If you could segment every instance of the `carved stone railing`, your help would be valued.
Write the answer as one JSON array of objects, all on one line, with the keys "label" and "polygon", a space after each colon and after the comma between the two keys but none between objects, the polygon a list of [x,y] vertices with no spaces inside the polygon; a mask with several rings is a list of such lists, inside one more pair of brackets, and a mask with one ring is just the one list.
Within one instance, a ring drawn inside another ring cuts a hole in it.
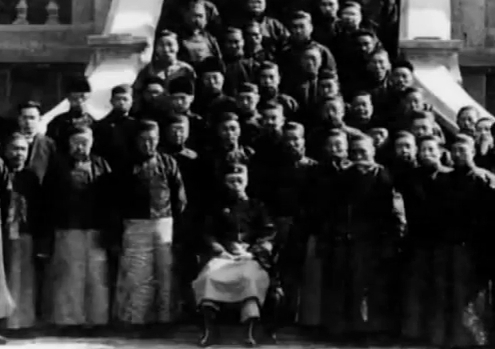
[{"label": "carved stone railing", "polygon": [[0,24],[3,25],[47,25],[72,24],[72,7],[74,0],[0,0]]}]

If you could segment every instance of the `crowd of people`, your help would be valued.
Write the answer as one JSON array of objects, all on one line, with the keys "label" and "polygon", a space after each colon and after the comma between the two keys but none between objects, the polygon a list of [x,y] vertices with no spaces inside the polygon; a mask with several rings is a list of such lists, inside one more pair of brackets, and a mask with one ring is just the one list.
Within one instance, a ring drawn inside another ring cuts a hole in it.
[{"label": "crowd of people", "polygon": [[266,0],[240,0],[237,10],[222,13],[208,0],[189,0],[181,4],[157,34],[153,61],[142,70],[133,86],[119,85],[112,90],[110,114],[97,122],[85,109],[92,90],[86,79],[70,78],[66,87],[70,110],[49,122],[46,134],[40,132],[41,106],[35,100],[20,104],[14,125],[2,129],[3,160],[0,165],[0,199],[4,269],[0,267],[0,314],[9,329],[31,328],[42,322],[64,327],[172,323],[185,316],[201,315],[203,329],[198,345],[209,346],[217,341],[217,323],[225,313],[240,308],[240,320],[246,325],[245,344],[256,346],[255,325],[260,321],[272,341],[281,326],[296,324],[329,341],[361,335],[368,339],[390,338],[445,347],[488,344],[490,337],[491,283],[495,275],[489,232],[495,228],[491,213],[495,197],[495,172],[494,120],[481,116],[475,107],[467,106],[459,111],[457,135],[439,126],[435,109],[425,102],[424,92],[414,86],[414,67],[396,53],[397,4],[394,0],[359,1],[316,0],[285,12],[278,20],[267,11]]}]

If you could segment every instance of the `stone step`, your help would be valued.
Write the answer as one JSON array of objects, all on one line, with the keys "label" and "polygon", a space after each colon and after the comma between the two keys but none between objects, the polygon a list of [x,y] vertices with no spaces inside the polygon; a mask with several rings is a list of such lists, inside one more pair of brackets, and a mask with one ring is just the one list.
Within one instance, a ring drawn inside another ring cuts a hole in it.
[{"label": "stone step", "polygon": [[[156,326],[145,328],[134,327],[124,331],[107,329],[91,330],[75,329],[63,330],[45,329],[28,332],[11,331],[5,334],[10,338],[12,347],[21,348],[35,348],[40,349],[44,346],[55,349],[68,347],[75,349],[79,347],[87,349],[130,348],[154,349],[160,347],[164,349],[194,348],[200,332],[198,326],[188,325],[170,327],[162,326]],[[280,330],[278,334],[278,344],[273,346],[264,335],[260,327],[257,332],[257,339],[263,348],[316,349],[338,348],[354,348],[358,349],[365,348],[384,348],[388,349],[397,348],[409,348],[399,344],[372,346],[358,343],[354,338],[337,343],[318,340],[306,331],[296,327],[289,327]],[[219,327],[220,331],[219,346],[214,347],[242,348],[243,332],[242,326],[223,325]],[[422,349],[427,347],[413,347]]]}]

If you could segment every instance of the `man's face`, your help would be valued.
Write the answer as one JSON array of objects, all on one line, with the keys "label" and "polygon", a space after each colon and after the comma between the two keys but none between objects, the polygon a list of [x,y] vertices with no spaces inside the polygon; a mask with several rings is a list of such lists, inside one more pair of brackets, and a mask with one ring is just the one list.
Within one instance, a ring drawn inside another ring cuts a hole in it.
[{"label": "man's face", "polygon": [[412,137],[404,137],[396,140],[395,145],[395,154],[397,159],[405,161],[410,162],[414,161],[416,157],[417,149],[414,138]]},{"label": "man's face", "polygon": [[227,56],[232,57],[239,57],[243,55],[244,53],[244,39],[241,32],[237,33],[238,32],[234,33],[230,33],[226,38],[225,45],[225,52]]},{"label": "man's face", "polygon": [[375,150],[371,140],[368,141],[364,140],[360,140],[358,141],[352,141],[350,148],[350,160],[357,162],[374,162]]},{"label": "man's face", "polygon": [[261,120],[263,128],[269,131],[280,131],[282,128],[285,122],[285,118],[283,114],[283,110],[280,108],[275,108],[277,109],[272,109],[264,110],[262,114],[262,120]]},{"label": "man's face", "polygon": [[121,112],[125,113],[129,112],[132,106],[133,100],[132,94],[128,93],[120,93],[112,96],[111,101],[111,103],[114,109]]},{"label": "man's face", "polygon": [[222,122],[218,127],[218,133],[221,140],[226,142],[230,144],[236,144],[238,141],[240,137],[241,133],[240,124],[236,121],[232,120],[230,121]]},{"label": "man's face", "polygon": [[464,143],[455,143],[452,147],[451,153],[453,162],[455,166],[460,167],[472,164],[474,160],[475,151],[474,147]]},{"label": "man's face", "polygon": [[373,106],[370,95],[366,95],[364,96],[356,96],[353,100],[351,105],[353,112],[354,116],[360,121],[370,121],[373,113]]},{"label": "man's face", "polygon": [[186,113],[190,111],[190,108],[194,98],[192,95],[190,95],[183,93],[175,93],[170,96],[171,100],[171,104],[173,109],[176,113]]},{"label": "man's face", "polygon": [[171,62],[175,60],[177,56],[179,50],[179,46],[176,38],[172,36],[166,36],[158,39],[156,43],[155,50],[155,54],[158,59],[167,62]]},{"label": "man's face", "polygon": [[482,120],[478,122],[477,123],[475,127],[476,131],[476,140],[479,142],[490,139],[492,138],[491,129],[493,122],[492,120]]},{"label": "man's face", "polygon": [[413,78],[413,74],[409,69],[400,67],[402,68],[395,68],[392,72],[391,79],[392,83],[396,90],[400,91],[404,91],[405,89],[413,86],[414,79]]},{"label": "man's face", "polygon": [[237,107],[243,112],[247,112],[251,113],[256,111],[256,108],[259,101],[259,96],[257,93],[251,92],[243,92],[238,94],[236,99]]},{"label": "man's face", "polygon": [[22,133],[28,135],[34,135],[38,132],[41,119],[40,112],[37,108],[25,108],[20,111],[20,115],[18,117],[18,121],[19,127]]},{"label": "man's face", "polygon": [[324,152],[329,158],[342,159],[346,158],[348,155],[348,144],[347,137],[343,135],[344,136],[329,137],[326,141],[324,145]]},{"label": "man's face", "polygon": [[90,94],[85,92],[72,92],[68,94],[68,99],[70,106],[71,109],[79,111],[84,111],[86,106],[86,103],[89,98]]},{"label": "man's face", "polygon": [[230,174],[226,176],[225,177],[225,183],[226,187],[229,191],[233,193],[240,194],[244,193],[246,189],[248,183],[247,174],[241,173],[239,174]]},{"label": "man's face", "polygon": [[206,72],[208,73],[204,73],[202,77],[202,81],[203,85],[207,91],[216,92],[221,92],[223,88],[224,81],[224,77],[222,73],[218,72]]},{"label": "man's face", "polygon": [[372,56],[368,66],[369,71],[373,74],[376,79],[380,81],[384,79],[387,75],[390,70],[391,66],[388,56],[385,54],[376,54]]},{"label": "man's face", "polygon": [[189,136],[189,125],[186,121],[182,123],[175,123],[170,125],[167,130],[166,137],[167,135],[167,140],[170,144],[175,145],[180,145],[180,146],[185,144]]},{"label": "man's face", "polygon": [[368,35],[362,35],[356,38],[356,46],[358,51],[363,57],[367,57],[372,53],[375,48],[376,44],[376,41],[372,36]]},{"label": "man's face", "polygon": [[323,99],[331,97],[338,96],[340,92],[340,88],[339,83],[337,79],[324,79],[318,81],[318,94],[319,98]]},{"label": "man's face", "polygon": [[341,124],[343,120],[345,112],[343,103],[340,101],[334,100],[336,101],[330,101],[325,104],[325,120],[328,120],[332,125],[336,125],[336,126]]},{"label": "man's face", "polygon": [[144,97],[145,102],[152,102],[150,103],[156,102],[161,99],[164,95],[165,94],[165,90],[163,86],[159,84],[150,84],[145,87],[143,98]]},{"label": "man's face", "polygon": [[386,130],[384,129],[375,129],[370,133],[370,137],[373,139],[373,143],[376,149],[378,149],[385,145],[387,141],[388,135]]},{"label": "man's face", "polygon": [[7,145],[5,154],[8,162],[13,168],[18,168],[22,167],[25,163],[28,157],[29,145],[25,139],[15,139]]},{"label": "man's face", "polygon": [[303,54],[301,58],[301,65],[304,72],[309,73],[315,75],[317,75],[321,67],[322,63],[322,58],[321,54],[318,50],[314,49],[310,49],[312,50],[306,50]]},{"label": "man's face", "polygon": [[298,20],[293,20],[291,23],[290,29],[291,37],[292,39],[298,42],[302,42],[310,39],[313,31],[313,26],[310,20],[308,19],[296,19]]},{"label": "man's face", "polygon": [[155,154],[157,147],[159,143],[159,130],[152,130],[150,131],[145,131],[139,134],[137,138],[137,148],[140,153],[145,156],[152,156]]},{"label": "man's face", "polygon": [[304,153],[305,142],[304,135],[299,131],[295,130],[291,130],[289,131],[285,131],[284,134],[284,143],[286,147],[286,148],[289,152],[290,153],[294,155],[300,155]]},{"label": "man's face", "polygon": [[409,94],[405,97],[404,102],[405,111],[407,112],[420,111],[424,109],[425,102],[422,93],[418,92],[414,92]]},{"label": "man's face", "polygon": [[82,160],[86,159],[90,155],[93,144],[93,137],[83,134],[77,134],[69,137],[69,153],[74,159],[78,160]]},{"label": "man's face", "polygon": [[362,15],[360,10],[356,8],[346,8],[342,10],[341,14],[341,18],[342,22],[346,27],[351,29],[355,29],[359,28],[360,25],[362,20]]},{"label": "man's face", "polygon": [[245,44],[247,48],[249,48],[253,49],[261,46],[262,44],[263,37],[261,32],[261,28],[258,26],[248,26],[250,27],[246,28],[244,36],[245,40]]},{"label": "man's face", "polygon": [[414,120],[411,126],[411,133],[417,138],[419,138],[425,136],[429,136],[434,134],[434,130],[433,123],[431,120],[425,119],[417,119],[415,120]]},{"label": "man's face", "polygon": [[319,5],[319,9],[321,14],[326,18],[330,18],[334,19],[337,17],[337,13],[339,8],[339,5],[338,0],[320,0]]},{"label": "man's face", "polygon": [[457,122],[460,129],[460,130],[469,134],[474,134],[476,122],[478,121],[479,116],[477,112],[472,109],[468,109],[459,115]]},{"label": "man's face", "polygon": [[207,21],[206,10],[204,5],[200,3],[196,3],[198,4],[192,5],[187,14],[187,16],[188,22],[193,29],[203,29],[207,26]]},{"label": "man's face", "polygon": [[438,142],[430,140],[424,140],[420,145],[418,151],[418,158],[421,164],[425,166],[429,166],[438,165],[441,163],[441,157],[442,153]]},{"label": "man's face", "polygon": [[265,69],[260,72],[259,83],[261,88],[265,90],[274,90],[274,91],[278,90],[278,89],[280,82],[280,77],[279,72],[275,69]]},{"label": "man's face", "polygon": [[263,13],[266,9],[266,0],[247,0],[246,5],[247,11],[255,15],[259,15]]}]

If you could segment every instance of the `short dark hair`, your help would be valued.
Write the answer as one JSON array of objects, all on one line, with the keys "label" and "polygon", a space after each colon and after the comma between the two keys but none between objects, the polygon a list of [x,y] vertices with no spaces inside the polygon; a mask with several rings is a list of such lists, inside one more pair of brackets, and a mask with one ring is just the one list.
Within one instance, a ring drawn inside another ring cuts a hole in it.
[{"label": "short dark hair", "polygon": [[403,130],[400,131],[395,134],[394,141],[394,143],[398,141],[400,139],[410,138],[415,141],[416,140],[414,136],[411,132]]},{"label": "short dark hair", "polygon": [[353,100],[358,97],[368,96],[371,97],[371,92],[364,90],[360,90],[353,94],[352,99]]},{"label": "short dark hair", "polygon": [[138,121],[135,130],[135,135],[138,136],[143,133],[145,132],[156,131],[154,130],[159,131],[159,125],[156,121],[148,119],[143,119]]},{"label": "short dark hair", "polygon": [[376,35],[373,31],[365,29],[360,29],[358,30],[352,34],[352,38],[356,40],[357,38],[365,36],[368,36],[376,40],[377,40],[377,36]]},{"label": "short dark hair", "polygon": [[331,129],[327,131],[324,136],[325,139],[341,137],[345,138],[347,141],[347,133],[344,131],[340,129]]},{"label": "short dark hair", "polygon": [[157,40],[158,39],[165,37],[170,37],[176,40],[178,40],[178,35],[174,32],[170,30],[166,29],[161,31],[160,31],[157,36]]},{"label": "short dark hair", "polygon": [[166,86],[165,80],[159,77],[155,76],[149,76],[151,77],[147,77],[143,82],[143,86],[145,87],[156,84],[162,86],[164,89]]},{"label": "short dark hair", "polygon": [[417,139],[417,145],[419,146],[423,143],[428,141],[432,141],[436,143],[439,147],[442,147],[442,141],[438,136],[434,135],[426,135]]},{"label": "short dark hair", "polygon": [[312,16],[307,12],[299,10],[300,11],[294,11],[291,15],[289,19],[291,22],[297,20],[307,20],[312,21]]},{"label": "short dark hair", "polygon": [[435,121],[435,116],[433,112],[432,111],[424,110],[422,111],[413,111],[410,113],[410,117],[411,123],[416,120],[429,120],[433,122]]},{"label": "short dark hair", "polygon": [[400,68],[404,68],[411,71],[412,72],[414,72],[414,67],[412,63],[410,61],[406,60],[401,60],[394,62],[392,66],[392,70],[398,69]]},{"label": "short dark hair", "polygon": [[475,146],[475,141],[473,137],[472,136],[461,133],[458,133],[454,138],[452,145],[453,146],[456,144],[466,144],[474,148]]},{"label": "short dark hair", "polygon": [[288,122],[284,124],[283,129],[282,127],[283,132],[287,132],[294,131],[301,132],[304,137],[305,132],[305,128],[304,127],[301,123],[295,122]]},{"label": "short dark hair", "polygon": [[279,67],[278,64],[275,63],[270,61],[263,61],[260,65],[259,70],[260,72],[264,70],[270,70],[274,69],[278,71],[279,71]]},{"label": "short dark hair", "polygon": [[236,113],[232,112],[224,112],[220,114],[216,120],[217,121],[216,124],[219,125],[223,123],[229,122],[232,121],[238,122],[240,121],[239,117]]},{"label": "short dark hair", "polygon": [[418,93],[423,94],[424,92],[424,90],[420,88],[414,87],[407,87],[403,92],[403,97],[406,97],[414,93]]},{"label": "short dark hair", "polygon": [[19,113],[24,109],[29,109],[34,108],[38,110],[41,114],[41,105],[39,102],[32,100],[28,100],[23,102],[22,102],[18,105],[17,109]]},{"label": "short dark hair", "polygon": [[259,107],[260,111],[271,110],[275,109],[279,109],[284,110],[284,108],[282,104],[276,101],[269,101],[265,103],[264,103]]},{"label": "short dark hair", "polygon": [[112,88],[111,93],[112,97],[118,94],[132,94],[133,92],[132,86],[128,84],[120,84],[122,85],[118,85]]}]

